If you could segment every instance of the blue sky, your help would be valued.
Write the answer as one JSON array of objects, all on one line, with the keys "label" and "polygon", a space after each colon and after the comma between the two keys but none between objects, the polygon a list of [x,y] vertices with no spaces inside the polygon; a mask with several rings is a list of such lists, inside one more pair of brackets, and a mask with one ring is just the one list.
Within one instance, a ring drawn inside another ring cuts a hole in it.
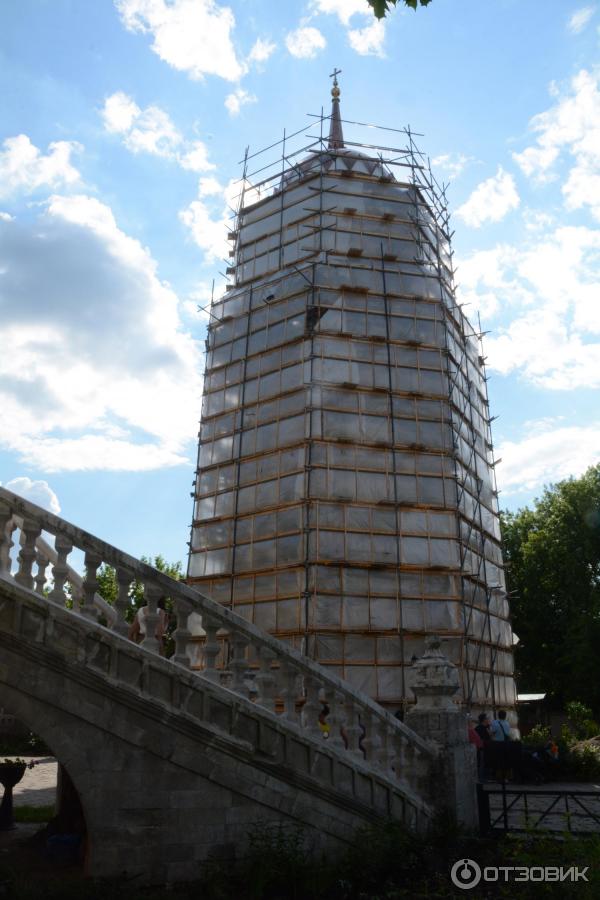
[{"label": "blue sky", "polygon": [[502,505],[516,509],[537,495],[545,484],[579,472],[600,459],[600,58],[600,4],[553,0],[434,0],[427,9],[395,11],[384,24],[375,22],[365,0],[307,0],[297,3],[238,0],[227,5],[211,0],[19,0],[0,9],[0,67],[3,99],[0,131],[0,480],[129,552],[186,561],[206,319],[196,308],[208,300],[212,278],[221,286],[228,215],[245,146],[253,151],[310,122],[306,114],[329,110],[330,70],[340,68],[343,118],[415,129],[439,180],[449,184],[460,301],[485,330],[490,392]]}]

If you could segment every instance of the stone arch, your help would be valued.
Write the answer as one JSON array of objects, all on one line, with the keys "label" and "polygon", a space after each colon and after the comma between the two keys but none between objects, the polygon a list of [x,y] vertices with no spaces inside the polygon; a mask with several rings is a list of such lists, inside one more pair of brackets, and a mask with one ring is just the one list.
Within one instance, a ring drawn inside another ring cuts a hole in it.
[{"label": "stone arch", "polygon": [[[0,682],[0,704],[20,721],[32,732],[39,736],[55,756],[60,768],[64,769],[71,784],[65,786],[66,795],[71,789],[75,791],[84,821],[85,835],[89,842],[93,831],[92,818],[86,809],[86,787],[83,775],[82,759],[85,755],[85,748],[77,748],[76,743],[61,725],[59,720],[61,713],[56,710],[48,708],[46,704],[8,684]],[[86,851],[83,862],[85,870],[89,855]]]}]

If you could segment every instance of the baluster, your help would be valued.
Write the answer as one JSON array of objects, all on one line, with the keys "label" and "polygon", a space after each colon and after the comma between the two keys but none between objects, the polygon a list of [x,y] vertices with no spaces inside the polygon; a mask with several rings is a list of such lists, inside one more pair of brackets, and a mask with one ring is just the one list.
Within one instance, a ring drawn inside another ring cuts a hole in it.
[{"label": "baluster", "polygon": [[326,721],[330,726],[328,743],[339,749],[345,749],[345,742],[342,733],[344,725],[344,716],[343,707],[344,701],[343,694],[333,688],[326,689],[324,696],[329,709],[329,713],[326,718]]},{"label": "baluster", "polygon": [[274,712],[275,702],[275,688],[276,680],[271,665],[276,656],[273,650],[266,646],[262,646],[259,651],[259,659],[260,669],[255,679],[258,691],[256,702],[263,707]]},{"label": "baluster", "polygon": [[126,614],[131,604],[129,592],[133,578],[132,573],[123,568],[118,567],[116,571],[118,590],[117,598],[115,604],[115,609],[117,614],[117,618],[114,627],[114,631],[123,636],[128,636],[129,630],[129,625],[126,618]]},{"label": "baluster", "polygon": [[55,539],[55,547],[57,558],[52,568],[53,588],[49,595],[50,599],[55,602],[64,605],[66,598],[64,591],[64,586],[68,576],[69,568],[67,563],[67,559],[73,548],[73,544],[69,538],[59,532]]},{"label": "baluster", "polygon": [[391,773],[391,766],[394,753],[391,743],[391,731],[389,725],[382,721],[380,729],[380,744],[376,760],[379,767],[382,771],[388,775]]},{"label": "baluster", "polygon": [[86,572],[83,584],[83,604],[80,610],[81,614],[92,621],[97,621],[98,615],[94,602],[94,598],[98,585],[97,577],[97,572],[102,560],[96,551],[85,551],[84,563]]},{"label": "baluster", "polygon": [[216,667],[216,659],[219,653],[220,645],[216,638],[216,634],[220,627],[218,620],[214,619],[210,616],[203,616],[203,626],[206,632],[206,641],[204,647],[204,668],[203,675],[211,681],[219,683],[220,679],[219,673]]},{"label": "baluster", "polygon": [[248,646],[248,642],[247,638],[240,634],[234,634],[232,640],[233,654],[233,658],[230,663],[230,667],[232,671],[232,678],[231,689],[246,696],[248,695],[248,691],[244,681],[248,666],[246,658],[246,650]]},{"label": "baluster", "polygon": [[428,799],[431,795],[433,782],[432,781],[435,771],[435,762],[427,758],[419,748],[407,740],[404,745],[405,752],[404,769],[396,774],[402,776],[404,780],[409,781],[408,772],[410,776],[411,785],[417,794]]},{"label": "baluster", "polygon": [[294,666],[287,659],[283,658],[280,664],[281,668],[282,694],[284,705],[283,717],[288,719],[294,722],[298,722],[299,716],[296,706],[298,694],[297,686],[298,678],[298,673]]},{"label": "baluster", "polygon": [[174,608],[176,619],[176,629],[174,633],[175,652],[172,661],[187,668],[190,668],[190,658],[187,653],[188,642],[191,636],[188,626],[188,620],[191,610],[190,606],[184,599],[176,598],[174,604]]},{"label": "baluster", "polygon": [[34,581],[32,573],[32,568],[36,558],[36,549],[35,544],[37,539],[40,535],[42,530],[41,526],[34,520],[25,518],[21,530],[21,548],[19,554],[19,568],[14,580],[26,588],[32,589],[34,585]]},{"label": "baluster", "polygon": [[302,713],[301,718],[302,726],[309,736],[320,739],[323,735],[319,726],[319,716],[321,712],[322,706],[320,699],[321,684],[320,679],[311,674],[304,677],[304,682],[306,701],[302,709]]},{"label": "baluster", "polygon": [[396,779],[400,780],[405,779],[405,775],[407,768],[407,751],[408,743],[404,735],[396,731],[392,731],[390,737],[391,751],[391,761],[390,768],[392,769]]},{"label": "baluster", "polygon": [[38,549],[36,555],[37,572],[34,580],[35,584],[35,591],[41,595],[43,595],[43,591],[46,581],[46,569],[49,563],[49,559],[45,556],[43,552]]},{"label": "baluster", "polygon": [[229,689],[231,688],[233,677],[233,672],[231,664],[233,657],[233,648],[231,640],[232,634],[222,626],[222,639],[220,640],[221,662],[220,668],[217,662],[217,670],[219,673],[219,680],[221,685]]},{"label": "baluster", "polygon": [[362,757],[358,742],[361,735],[361,730],[358,721],[359,708],[356,702],[352,697],[347,695],[344,700],[344,710],[345,718],[343,728],[343,735],[349,751]]},{"label": "baluster", "polygon": [[14,545],[12,539],[12,534],[16,526],[12,520],[12,509],[3,503],[0,506],[0,572],[4,572],[10,575],[11,563],[10,550]]},{"label": "baluster", "polygon": [[161,646],[156,636],[156,630],[159,619],[157,604],[162,595],[161,589],[156,585],[144,583],[144,598],[146,602],[145,624],[146,632],[141,644],[146,650],[155,653],[159,653]]},{"label": "baluster", "polygon": [[361,719],[364,723],[366,729],[366,733],[362,743],[366,756],[366,760],[373,765],[378,765],[379,753],[382,744],[381,733],[383,726],[380,719],[374,711],[369,708],[368,712],[361,715]]},{"label": "baluster", "polygon": [[417,758],[416,749],[410,741],[406,740],[403,749],[403,767],[396,767],[396,776],[400,779],[408,783],[413,789],[418,791],[419,787],[419,775],[417,771]]}]

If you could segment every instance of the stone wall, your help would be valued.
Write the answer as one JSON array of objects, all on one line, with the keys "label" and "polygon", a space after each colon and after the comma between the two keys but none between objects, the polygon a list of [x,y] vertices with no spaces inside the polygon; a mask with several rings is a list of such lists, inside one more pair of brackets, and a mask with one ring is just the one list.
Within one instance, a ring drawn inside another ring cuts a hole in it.
[{"label": "stone wall", "polygon": [[9,581],[0,578],[0,704],[9,708],[50,746],[71,777],[81,800],[88,831],[87,873],[95,877],[127,876],[158,883],[199,878],[202,861],[212,854],[231,856],[242,851],[249,833],[257,823],[292,823],[306,829],[315,852],[341,850],[360,825],[391,816],[423,829],[433,814],[427,802],[326,742],[320,743],[297,727],[228,690],[148,652],[78,614],[64,610]]}]

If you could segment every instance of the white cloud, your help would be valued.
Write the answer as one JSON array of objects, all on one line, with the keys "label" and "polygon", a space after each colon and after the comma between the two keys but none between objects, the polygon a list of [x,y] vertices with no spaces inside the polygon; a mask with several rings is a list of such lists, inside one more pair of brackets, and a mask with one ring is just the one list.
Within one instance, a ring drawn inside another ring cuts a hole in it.
[{"label": "white cloud", "polygon": [[247,59],[248,63],[255,63],[260,64],[267,61],[276,49],[276,44],[268,40],[258,38],[251,49]]},{"label": "white cloud", "polygon": [[0,154],[0,197],[6,197],[19,190],[30,193],[41,187],[55,189],[59,187],[74,185],[80,180],[80,174],[71,162],[71,155],[82,150],[81,144],[71,141],[61,141],[50,143],[45,155],[32,143],[27,135],[21,134],[4,140]]},{"label": "white cloud", "polygon": [[545,229],[547,229],[555,223],[555,219],[553,215],[543,211],[531,209],[525,209],[523,212],[523,220],[527,230],[536,232]]},{"label": "white cloud", "polygon": [[574,12],[571,16],[568,23],[568,29],[572,34],[577,34],[583,31],[595,13],[595,7],[591,6],[586,6]]},{"label": "white cloud", "polygon": [[198,192],[200,197],[219,195],[223,195],[223,187],[219,181],[213,176],[199,178]]},{"label": "white cloud", "polygon": [[589,207],[594,217],[600,221],[600,69],[593,72],[582,70],[572,79],[568,89],[562,94],[553,86],[551,92],[557,99],[554,105],[531,120],[530,126],[537,135],[536,144],[512,155],[525,174],[539,181],[546,181],[555,176],[553,168],[563,153],[567,153],[574,162],[562,186],[562,191],[566,208],[572,210]]},{"label": "white cloud", "polygon": [[13,221],[15,217],[8,213],[3,211],[0,211],[0,220],[8,222]]},{"label": "white cloud", "polygon": [[183,139],[166,112],[157,106],[150,106],[142,111],[129,96],[122,92],[117,92],[106,99],[102,114],[105,126],[108,131],[122,135],[127,148],[134,153],[145,152],[169,158],[173,157],[177,148],[182,144]]},{"label": "white cloud", "polygon": [[224,294],[227,281],[221,277],[213,282],[205,281],[201,281],[197,283],[183,304],[183,309],[187,315],[197,321],[208,323],[210,317],[209,312],[212,299],[218,300]]},{"label": "white cloud", "polygon": [[312,0],[310,8],[311,12],[318,14],[333,14],[337,15],[341,23],[347,26],[354,15],[359,14],[365,16],[371,17],[372,13],[366,4],[365,0]]},{"label": "white cloud", "polygon": [[520,153],[514,153],[513,158],[527,177],[532,177],[537,181],[541,183],[552,180],[555,176],[551,169],[559,154],[558,148],[551,146],[532,147],[527,148]]},{"label": "white cloud", "polygon": [[431,159],[431,164],[434,169],[441,169],[448,173],[449,179],[454,179],[458,177],[469,163],[475,158],[460,154],[442,154]]},{"label": "white cloud", "polygon": [[227,241],[227,233],[231,225],[228,211],[224,211],[215,217],[215,213],[204,200],[198,199],[191,202],[185,209],[180,211],[179,216],[182,223],[188,228],[195,243],[204,251],[207,262],[213,262],[217,260],[226,258],[229,250],[229,245]]},{"label": "white cloud", "polygon": [[32,480],[26,476],[20,476],[9,481],[3,486],[7,489],[55,514],[59,515],[61,508],[57,495],[48,484],[45,480]]},{"label": "white cloud", "polygon": [[75,439],[65,438],[46,438],[40,442],[26,438],[20,441],[17,450],[23,462],[49,472],[66,471],[148,471],[180,465],[189,462],[177,449],[166,444],[147,442],[125,441],[117,437],[108,436],[86,435]]},{"label": "white cloud", "polygon": [[104,120],[105,127],[109,132],[123,134],[127,134],[133,127],[134,121],[141,116],[141,110],[137,104],[128,95],[121,91],[119,91],[106,98],[104,107],[101,113]]},{"label": "white cloud", "polygon": [[301,27],[287,34],[285,41],[288,50],[290,54],[298,58],[314,58],[326,45],[326,40],[322,33],[317,29],[311,26]]},{"label": "white cloud", "polygon": [[471,319],[474,312],[479,312],[489,321],[506,303],[506,297],[523,300],[523,292],[518,287],[514,279],[509,279],[508,268],[515,263],[515,249],[507,245],[499,245],[492,249],[479,251],[459,262],[458,269],[459,287],[458,296],[461,303],[468,307],[466,313]]},{"label": "white cloud", "polygon": [[477,253],[460,264],[460,299],[480,307],[488,320],[495,314],[502,318],[485,345],[489,367],[503,374],[517,372],[534,385],[557,390],[600,387],[600,275],[600,231],[579,226],[563,226],[551,232],[533,232],[529,243],[518,247],[503,245]]},{"label": "white cloud", "polygon": [[203,142],[197,140],[186,144],[185,148],[178,156],[177,161],[182,168],[195,172],[202,172],[216,169],[216,165],[210,162],[208,158],[208,150],[206,146]]},{"label": "white cloud", "polygon": [[115,5],[127,29],[152,35],[152,50],[166,63],[197,81],[207,75],[216,75],[226,80],[237,81],[246,71],[246,65],[238,60],[232,36],[235,25],[234,15],[229,7],[219,5],[212,0],[115,0]]},{"label": "white cloud", "polygon": [[[336,15],[340,23],[345,27],[349,44],[354,51],[363,56],[370,55],[384,57],[383,47],[385,36],[385,27],[387,20],[374,19],[372,11],[364,0],[311,0],[309,7],[309,13],[313,16],[324,14]],[[362,25],[357,25],[354,16],[360,16],[362,20]]]},{"label": "white cloud", "polygon": [[600,421],[587,426],[568,426],[558,427],[554,424],[546,429],[535,428],[535,433],[529,435],[520,441],[504,441],[496,446],[496,455],[502,460],[496,467],[499,488],[507,495],[536,489],[546,484],[553,483],[572,476],[579,476],[590,466],[600,461]]},{"label": "white cloud", "polygon": [[231,116],[235,116],[239,114],[242,106],[250,103],[254,103],[258,100],[255,95],[251,94],[242,88],[238,88],[232,93],[227,96],[225,100],[225,106]]},{"label": "white cloud", "polygon": [[11,348],[11,354],[0,355],[0,445],[29,465],[52,471],[100,468],[141,470],[187,462],[187,448],[194,438],[193,409],[200,409],[200,348],[180,324],[178,299],[170,287],[158,278],[156,264],[146,247],[120,230],[109,207],[91,196],[51,196],[45,212],[32,223],[0,222],[0,268],[4,271],[0,284],[0,345]]},{"label": "white cloud", "polygon": [[361,29],[350,29],[348,32],[348,39],[351,47],[360,55],[372,55],[382,57],[384,56],[383,47],[385,36],[385,29],[384,20],[373,19],[371,23]]},{"label": "white cloud", "polygon": [[[187,207],[179,212],[180,221],[189,229],[193,240],[205,253],[206,261],[227,260],[230,248],[227,236],[232,227],[233,212],[238,206],[241,185],[239,180],[233,178],[224,187],[214,178],[203,179],[199,179],[198,198],[190,203]],[[250,202],[246,194],[246,205]]]},{"label": "white cloud", "polygon": [[499,166],[496,175],[480,183],[471,194],[465,203],[458,209],[456,214],[464,220],[467,225],[477,228],[487,222],[496,222],[501,220],[512,210],[516,209],[519,205],[520,201],[513,176],[505,171]]},{"label": "white cloud", "polygon": [[200,172],[216,168],[208,159],[208,150],[201,141],[190,142],[185,140],[174,124],[166,111],[154,105],[142,110],[133,99],[123,92],[119,91],[106,98],[101,114],[107,131],[121,136],[126,147],[133,153],[143,152],[175,161],[185,169]]}]

